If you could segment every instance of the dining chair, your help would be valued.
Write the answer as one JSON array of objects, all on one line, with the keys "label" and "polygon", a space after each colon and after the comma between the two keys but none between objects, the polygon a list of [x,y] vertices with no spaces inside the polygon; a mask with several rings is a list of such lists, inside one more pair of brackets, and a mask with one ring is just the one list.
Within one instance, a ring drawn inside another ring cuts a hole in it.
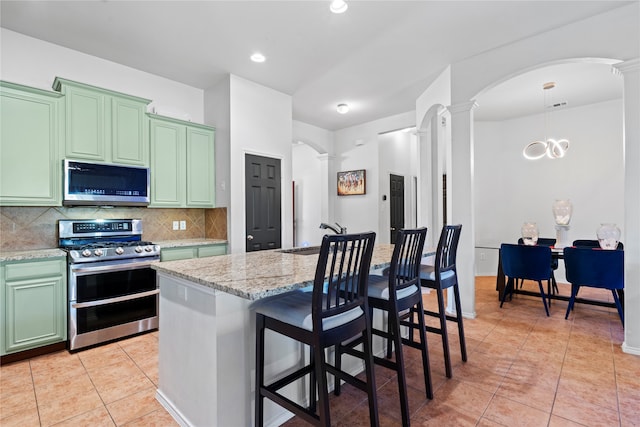
[{"label": "dining chair", "polygon": [[[451,379],[452,373],[447,328],[446,324],[447,320],[457,323],[462,358],[463,363],[467,361],[467,355],[458,282],[456,261],[457,257],[457,249],[462,227],[459,223],[458,225],[446,225],[442,228],[436,252],[434,265],[421,265],[420,274],[420,286],[436,290],[438,305],[438,312],[425,309],[421,314],[439,318],[440,327],[425,326],[426,331],[441,335],[444,355],[446,376]],[[452,288],[455,305],[455,315],[448,315],[445,310],[444,295],[444,289]]]},{"label": "dining chair", "polygon": [[[559,265],[557,258],[552,257],[551,265],[552,271],[551,285],[548,289],[548,294],[554,293],[559,293],[559,292],[554,272],[558,269]],[[556,243],[556,238],[538,238],[537,245],[553,247]],[[518,238],[518,244],[525,244],[522,238]],[[520,280],[519,287],[522,288],[525,280]],[[548,301],[551,303],[551,300]]]},{"label": "dining chair", "polygon": [[519,279],[532,280],[537,282],[539,287],[540,293],[547,316],[549,316],[547,301],[542,284],[543,279],[547,281],[549,288],[552,275],[552,271],[551,264],[552,256],[550,247],[537,245],[532,246],[502,243],[500,250],[500,256],[504,273],[508,278],[507,284],[502,296],[500,307],[502,307],[506,298],[507,294],[513,295],[514,287]]},{"label": "dining chair", "polygon": [[[582,239],[578,239],[580,240],[574,240],[572,244],[572,246],[577,247],[600,248],[600,244],[598,240]],[[623,250],[624,246],[622,242],[619,242],[616,249],[619,250]]]},{"label": "dining chair", "polygon": [[[410,426],[410,421],[403,344],[421,350],[426,395],[429,400],[433,398],[424,316],[418,316],[418,323],[409,325],[409,321],[401,320],[402,314],[408,310],[413,309],[421,313],[423,309],[422,293],[419,280],[419,272],[427,230],[427,228],[405,229],[397,231],[391,263],[386,275],[369,275],[368,298],[371,320],[373,316],[373,310],[378,309],[387,314],[388,326],[386,331],[372,327],[372,334],[386,339],[395,350],[395,360],[390,360],[392,356],[385,358],[374,355],[374,363],[395,371],[398,383],[402,421],[403,426]],[[367,355],[356,348],[362,343],[362,336],[347,343],[336,345],[335,366],[340,370],[343,353],[361,358]],[[401,326],[411,326],[419,332],[419,343],[401,336]],[[340,382],[336,380],[335,394],[340,395]]]},{"label": "dining chair", "polygon": [[602,250],[598,248],[578,247],[566,247],[563,251],[567,279],[571,284],[571,295],[565,316],[565,320],[574,307],[576,296],[580,287],[589,287],[607,289],[611,290],[620,319],[624,327],[624,315],[622,305],[617,291],[623,292],[624,286],[624,250]]},{"label": "dining chair", "polygon": [[[375,232],[358,234],[324,235],[320,249],[312,291],[293,291],[284,295],[268,298],[256,304],[256,362],[255,425],[262,426],[265,397],[299,416],[310,424],[327,427],[331,425],[328,391],[327,373],[333,374],[337,378],[336,382],[343,380],[366,392],[368,396],[370,424],[379,425],[371,341],[371,322],[367,296],[368,278],[375,237]],[[269,384],[265,383],[265,330],[270,330],[298,341],[310,347],[309,364],[295,370],[291,369]],[[362,337],[366,382],[333,366],[326,360],[325,349],[358,336]],[[309,375],[309,406],[305,407],[287,397],[279,390]]]}]

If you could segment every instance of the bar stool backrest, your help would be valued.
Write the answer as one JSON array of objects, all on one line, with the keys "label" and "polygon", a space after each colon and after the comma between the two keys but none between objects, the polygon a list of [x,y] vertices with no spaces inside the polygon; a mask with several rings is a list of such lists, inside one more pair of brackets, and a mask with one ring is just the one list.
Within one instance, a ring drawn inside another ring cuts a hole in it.
[{"label": "bar stool backrest", "polygon": [[339,315],[359,307],[366,312],[367,306],[367,292],[368,278],[375,238],[374,232],[356,234],[327,235],[323,237],[314,280],[312,311],[312,319],[314,331],[323,331],[322,325],[323,319]]},{"label": "bar stool backrest", "polygon": [[436,252],[435,267],[436,277],[447,271],[456,271],[456,266],[457,250],[459,239],[461,232],[462,224],[456,225],[447,225],[443,226]]},{"label": "bar stool backrest", "polygon": [[395,299],[398,291],[416,285],[419,289],[420,283],[420,265],[423,254],[424,245],[427,232],[427,227],[415,229],[403,229],[398,231],[389,270],[389,299]]}]

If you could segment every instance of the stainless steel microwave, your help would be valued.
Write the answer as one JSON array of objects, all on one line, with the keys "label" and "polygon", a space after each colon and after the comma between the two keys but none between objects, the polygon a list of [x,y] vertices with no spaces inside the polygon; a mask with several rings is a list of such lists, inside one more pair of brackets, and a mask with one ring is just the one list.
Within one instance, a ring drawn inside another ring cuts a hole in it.
[{"label": "stainless steel microwave", "polygon": [[63,205],[85,205],[98,206],[102,205],[117,206],[147,206],[150,201],[150,175],[149,168],[108,164],[86,163],[65,159],[64,164],[64,186]]}]

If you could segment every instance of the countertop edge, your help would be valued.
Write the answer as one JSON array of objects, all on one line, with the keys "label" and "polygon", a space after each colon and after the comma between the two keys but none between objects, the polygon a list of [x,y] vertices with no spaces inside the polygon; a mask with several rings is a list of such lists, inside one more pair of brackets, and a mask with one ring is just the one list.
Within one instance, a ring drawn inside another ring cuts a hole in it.
[{"label": "countertop edge", "polygon": [[30,260],[53,258],[66,258],[67,255],[65,251],[57,248],[50,249],[41,249],[17,251],[12,251],[0,252],[0,261],[1,263],[17,261]]}]

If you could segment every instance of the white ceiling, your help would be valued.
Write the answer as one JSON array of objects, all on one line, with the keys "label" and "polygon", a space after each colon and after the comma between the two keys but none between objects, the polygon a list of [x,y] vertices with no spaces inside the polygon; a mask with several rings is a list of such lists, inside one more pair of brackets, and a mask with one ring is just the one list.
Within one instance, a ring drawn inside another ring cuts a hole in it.
[{"label": "white ceiling", "polygon": [[[482,52],[628,4],[633,1],[601,0],[597,1],[350,1],[347,12],[338,16],[329,12],[329,0],[315,1],[3,1],[0,5],[1,27],[203,89],[213,86],[228,72],[293,96],[293,119],[331,130],[335,130],[415,109],[415,100],[447,65]],[[498,86],[479,97],[478,118],[488,120],[529,113],[541,109],[543,81],[558,81],[557,95],[566,98],[570,106],[621,97],[621,85],[608,70],[608,65],[592,66],[573,64],[567,68],[558,66],[521,76]],[[257,50],[267,57],[266,63],[253,64],[248,57]],[[335,112],[336,104],[345,102],[351,105],[352,111],[344,116]],[[604,75],[610,83],[601,83]]]}]

